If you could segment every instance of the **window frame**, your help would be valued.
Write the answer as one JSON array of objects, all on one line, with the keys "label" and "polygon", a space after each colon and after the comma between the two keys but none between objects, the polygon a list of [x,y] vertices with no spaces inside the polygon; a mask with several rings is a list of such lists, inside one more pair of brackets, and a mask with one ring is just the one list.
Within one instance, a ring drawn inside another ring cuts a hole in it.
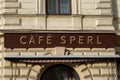
[{"label": "window frame", "polygon": [[46,0],[46,14],[49,15],[71,15],[72,12],[71,11],[72,6],[71,5],[71,0],[69,0],[68,7],[69,5],[69,12],[67,13],[60,13],[60,0],[57,1],[58,7],[57,5],[57,9],[58,13],[48,13],[48,0]]}]

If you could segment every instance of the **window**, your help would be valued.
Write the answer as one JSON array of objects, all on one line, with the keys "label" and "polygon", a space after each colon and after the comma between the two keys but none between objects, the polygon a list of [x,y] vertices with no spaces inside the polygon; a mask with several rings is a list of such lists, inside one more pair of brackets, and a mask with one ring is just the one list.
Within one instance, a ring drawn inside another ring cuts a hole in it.
[{"label": "window", "polygon": [[80,80],[77,73],[72,69],[66,66],[60,65],[55,65],[57,66],[53,66],[44,71],[42,75],[40,80]]},{"label": "window", "polygon": [[47,14],[70,14],[71,13],[71,9],[70,2],[71,4],[70,0],[46,0],[47,6],[46,5],[47,10],[46,8],[47,12],[46,10]]}]

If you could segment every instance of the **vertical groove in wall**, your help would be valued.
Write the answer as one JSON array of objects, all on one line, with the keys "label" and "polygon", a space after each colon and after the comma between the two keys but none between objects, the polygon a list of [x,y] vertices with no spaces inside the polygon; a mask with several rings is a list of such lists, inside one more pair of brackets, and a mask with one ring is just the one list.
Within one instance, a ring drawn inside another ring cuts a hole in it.
[{"label": "vertical groove in wall", "polygon": [[78,0],[76,0],[76,14],[78,14]]},{"label": "vertical groove in wall", "polygon": [[35,1],[37,2],[36,5],[37,3],[36,7],[37,5],[37,14],[40,14],[40,7],[39,9],[40,4],[39,0]]}]

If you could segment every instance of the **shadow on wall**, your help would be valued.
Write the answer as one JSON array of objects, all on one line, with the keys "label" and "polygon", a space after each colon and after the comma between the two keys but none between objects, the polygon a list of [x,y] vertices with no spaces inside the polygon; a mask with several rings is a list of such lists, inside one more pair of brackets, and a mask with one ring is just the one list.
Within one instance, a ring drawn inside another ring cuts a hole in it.
[{"label": "shadow on wall", "polygon": [[115,30],[120,30],[119,28],[119,24],[118,17],[119,17],[118,12],[118,5],[117,0],[111,0],[112,9],[113,15],[113,24],[115,28]]}]

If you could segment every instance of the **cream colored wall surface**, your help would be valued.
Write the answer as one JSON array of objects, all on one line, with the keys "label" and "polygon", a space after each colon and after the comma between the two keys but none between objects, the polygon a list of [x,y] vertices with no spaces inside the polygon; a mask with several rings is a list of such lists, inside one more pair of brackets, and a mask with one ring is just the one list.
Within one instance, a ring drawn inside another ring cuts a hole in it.
[{"label": "cream colored wall surface", "polygon": [[[0,0],[0,30],[14,30],[12,29],[21,30],[29,30],[27,29],[34,30],[112,30],[112,31],[120,29],[120,0],[71,0],[71,15],[46,15],[46,11],[45,0]],[[47,48],[13,48],[15,49],[8,48],[4,48],[4,45],[3,34],[0,34],[0,80],[36,80],[36,79],[40,73],[41,68],[43,68],[48,66],[50,66],[46,64],[44,65],[37,65],[21,63],[16,63],[2,59],[6,56],[16,56],[18,57],[31,55],[30,56],[57,56],[61,55],[64,56],[64,51],[65,49],[69,50],[71,54],[69,55],[74,56],[83,56],[81,57],[88,56],[115,56],[116,54],[115,49],[113,48],[67,48],[63,47]],[[82,63],[75,64],[73,68],[81,74],[79,75],[82,80],[117,80],[116,74],[117,76],[116,67],[116,62],[110,62],[105,62],[90,63],[80,64]],[[68,64],[66,64],[70,66],[72,65]],[[46,53],[50,53],[48,54],[46,55]]]},{"label": "cream colored wall surface", "polygon": [[[81,80],[97,80],[95,79],[99,80],[103,79],[104,80],[117,80],[116,75],[116,62],[115,64],[113,60],[112,62],[99,62],[95,63],[97,62],[85,63],[77,63],[79,64],[74,63],[70,64],[71,63],[64,63],[62,64],[68,66],[72,68],[77,72],[80,79]],[[48,68],[48,67],[56,65],[56,63],[48,64],[33,64],[17,63],[12,63],[9,61],[5,61],[4,70],[4,78],[1,80],[15,80],[13,79],[18,80],[40,80],[40,78],[42,74],[42,72]]]},{"label": "cream colored wall surface", "polygon": [[[1,0],[0,7],[0,13],[2,14],[1,19],[0,21],[1,25],[0,29],[26,29],[49,30],[115,30],[115,27],[113,21],[113,9],[114,9],[112,4],[113,4],[112,0],[75,0],[71,0],[71,8],[72,14],[70,15],[46,15],[46,9],[45,0]],[[116,11],[116,15],[118,11]],[[119,8],[119,3],[118,5]],[[119,0],[117,1],[119,2]]]}]

